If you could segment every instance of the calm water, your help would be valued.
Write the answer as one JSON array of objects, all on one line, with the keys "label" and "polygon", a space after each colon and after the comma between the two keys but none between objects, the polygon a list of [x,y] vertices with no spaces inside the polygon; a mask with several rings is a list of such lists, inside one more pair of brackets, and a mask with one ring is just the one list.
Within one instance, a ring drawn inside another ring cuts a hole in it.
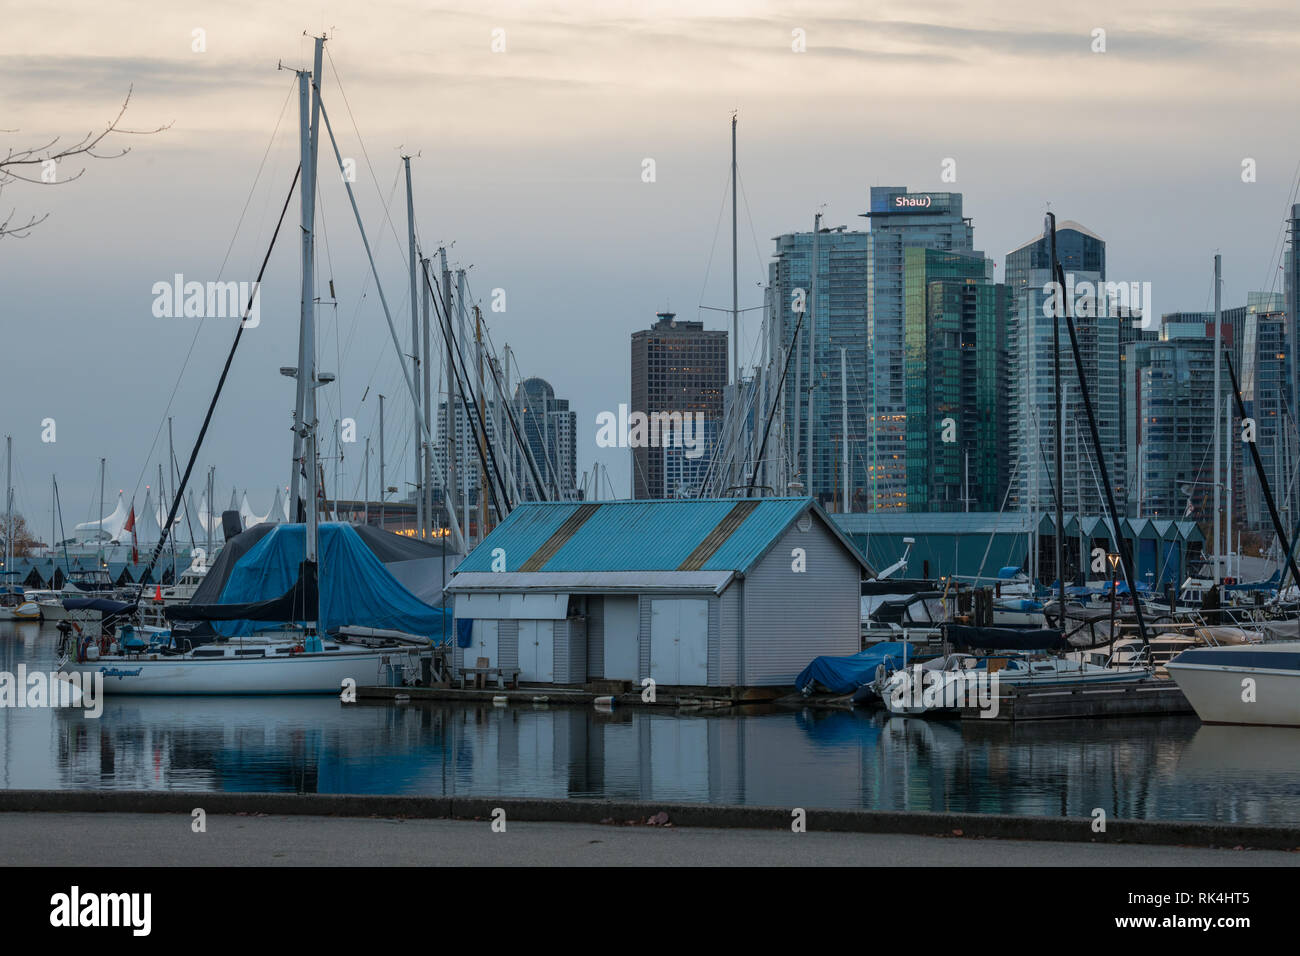
[{"label": "calm water", "polygon": [[[1017,725],[926,721],[857,713],[777,710],[685,716],[621,709],[605,715],[590,708],[462,705],[344,706],[332,698],[108,698],[101,718],[87,719],[80,710],[0,709],[0,786],[7,788],[144,789],[585,797],[817,807],[961,811],[1086,816],[1097,806],[1118,817],[1295,824],[1300,818],[1300,730],[1202,727],[1194,717]],[[51,668],[57,634],[49,625],[0,623],[0,670]]]}]

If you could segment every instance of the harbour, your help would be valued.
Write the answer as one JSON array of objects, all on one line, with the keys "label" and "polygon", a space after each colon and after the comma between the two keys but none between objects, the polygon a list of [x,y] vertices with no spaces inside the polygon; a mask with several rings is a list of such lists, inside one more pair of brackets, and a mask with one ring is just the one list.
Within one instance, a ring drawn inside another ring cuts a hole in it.
[{"label": "harbour", "polygon": [[[773,896],[758,867],[872,867],[896,884],[910,867],[968,867],[950,903],[987,910],[984,867],[1096,867],[1081,904],[1037,900],[1046,883],[1023,872],[1000,887],[1027,915],[1020,929],[1126,925],[1138,910],[1187,905],[1170,927],[1250,927],[1249,884],[1206,886],[1221,873],[1300,864],[1300,140],[1284,122],[1258,135],[1260,110],[1287,117],[1288,21],[1261,8],[1211,57],[1203,39],[1228,21],[1195,10],[1113,11],[1107,28],[1026,10],[981,14],[932,4],[866,17],[816,3],[799,17],[708,4],[615,14],[570,0],[551,10],[323,10],[252,21],[214,8],[196,25],[107,2],[58,32],[24,10],[0,70],[16,91],[0,147],[4,346],[0,350],[0,867],[50,867],[13,901],[53,929],[202,931],[221,871],[170,880],[164,867],[332,867],[285,887],[256,872],[248,887],[339,909],[246,936],[258,944],[305,924],[297,944],[366,915],[366,942],[400,946],[396,924],[428,920],[395,866],[752,866],[752,899]],[[660,895],[595,880],[588,913],[660,909]],[[502,930],[483,900],[451,906],[452,918]],[[1271,82],[1244,86],[1222,61],[1249,72],[1272,60]],[[1096,129],[1087,144],[1043,130]]]},{"label": "harbour", "polygon": [[[960,813],[1079,818],[1102,806],[1111,818],[1266,824],[1300,815],[1300,743],[1287,730],[1204,726],[1192,715],[1097,721],[1002,722],[892,718],[861,712],[782,708],[770,704],[679,713],[675,708],[614,708],[603,713],[589,704],[477,701],[343,704],[335,698],[108,697],[98,720],[71,710],[6,710],[0,780],[5,790],[93,790],[358,794],[585,799]],[[19,663],[49,668],[57,635],[39,626],[6,623],[0,670],[14,671]]]}]

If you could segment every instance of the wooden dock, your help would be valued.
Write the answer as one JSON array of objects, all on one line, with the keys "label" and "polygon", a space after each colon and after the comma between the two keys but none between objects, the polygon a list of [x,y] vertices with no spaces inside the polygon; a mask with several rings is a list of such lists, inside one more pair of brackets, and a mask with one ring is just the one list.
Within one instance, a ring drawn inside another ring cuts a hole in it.
[{"label": "wooden dock", "polygon": [[1194,714],[1194,710],[1174,681],[1158,679],[1123,685],[1063,685],[1035,688],[1008,687],[1000,690],[998,711],[995,717],[984,716],[978,707],[964,708],[961,713],[962,719],[1010,722],[1032,720],[1079,719]]}]

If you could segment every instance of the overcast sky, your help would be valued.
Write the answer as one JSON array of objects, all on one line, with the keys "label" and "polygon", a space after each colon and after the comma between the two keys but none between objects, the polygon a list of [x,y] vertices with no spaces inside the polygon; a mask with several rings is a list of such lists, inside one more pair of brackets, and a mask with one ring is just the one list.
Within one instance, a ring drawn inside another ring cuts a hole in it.
[{"label": "overcast sky", "polygon": [[[323,95],[345,156],[357,159],[357,196],[403,341],[410,340],[404,204],[399,155],[413,153],[417,225],[427,255],[446,242],[488,317],[493,342],[511,345],[525,374],[546,377],[579,414],[579,469],[604,461],[620,494],[628,494],[629,452],[595,447],[595,415],[629,399],[629,336],[665,308],[720,329],[729,319],[699,306],[730,306],[729,218],[722,205],[729,169],[729,112],[739,110],[741,308],[757,305],[773,235],[808,228],[821,205],[828,224],[863,228],[870,185],[962,191],[978,247],[997,260],[1039,230],[1045,208],[1086,225],[1108,241],[1108,278],[1151,282],[1158,311],[1210,308],[1212,254],[1224,254],[1225,306],[1243,303],[1248,290],[1282,288],[1277,255],[1300,152],[1294,123],[1299,13],[1293,3],[1100,0],[1085,5],[1032,2],[593,2],[484,4],[225,2],[217,10],[187,3],[68,0],[56,7],[2,0],[0,13],[0,141],[7,149],[78,136],[110,119],[133,84],[127,127],[172,126],[156,136],[118,138],[133,151],[121,159],[88,162],[80,180],[55,187],[14,184],[0,192],[1,213],[50,215],[27,239],[0,238],[0,428],[14,434],[16,501],[44,539],[50,534],[50,474],[58,473],[66,527],[96,516],[99,458],[108,458],[108,508],[120,487],[141,502],[166,444],[166,415],[175,417],[176,454],[184,466],[234,332],[234,320],[153,317],[154,282],[254,278],[298,158],[295,75],[275,68],[309,65],[312,32],[330,32]],[[321,366],[341,375],[323,394],[322,419],[355,418],[360,440],[345,449],[343,494],[359,492],[364,437],[377,437],[378,393],[387,395],[389,470],[410,469],[409,401],[344,191],[323,145],[319,280],[333,279],[339,305],[320,310]],[[260,325],[246,333],[195,474],[215,463],[221,504],[237,484],[260,514],[289,476],[291,385],[276,369],[296,363],[298,268],[296,199],[263,286]],[[757,312],[742,337],[742,356],[755,355]],[[42,419],[56,419],[57,442],[41,442]],[[489,311],[494,288],[506,290],[506,312]],[[939,180],[944,159],[956,160],[956,183]],[[643,159],[655,160],[655,182],[642,182]],[[1256,182],[1242,182],[1244,159],[1255,160]],[[505,52],[493,52],[493,30],[504,30]],[[1105,30],[1105,53],[1093,52],[1096,29]]]}]

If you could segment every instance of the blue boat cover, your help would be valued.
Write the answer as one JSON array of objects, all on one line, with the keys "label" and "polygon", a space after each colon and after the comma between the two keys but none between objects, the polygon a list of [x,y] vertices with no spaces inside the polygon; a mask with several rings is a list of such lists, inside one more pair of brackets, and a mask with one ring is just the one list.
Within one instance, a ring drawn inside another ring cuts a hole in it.
[{"label": "blue boat cover", "polygon": [[[421,602],[397,581],[349,524],[331,522],[318,525],[319,628],[327,633],[343,626],[395,629],[441,641],[448,614]],[[218,600],[218,604],[239,604],[273,600],[287,593],[298,581],[300,565],[305,560],[305,524],[280,524],[258,541],[234,566]],[[280,625],[274,622],[234,621],[213,623],[214,628],[226,636],[242,636]]]},{"label": "blue boat cover", "polygon": [[896,668],[904,666],[905,661],[914,657],[914,651],[904,642],[885,642],[873,646],[857,654],[849,656],[818,656],[796,678],[795,687],[801,692],[815,681],[833,694],[848,694],[874,679],[878,665],[886,662]]},{"label": "blue boat cover", "polygon": [[85,609],[99,611],[103,613],[116,614],[132,609],[136,606],[132,603],[127,603],[101,598],[64,598],[61,603],[66,610],[81,610]]},{"label": "blue boat cover", "polygon": [[1067,650],[1070,646],[1061,631],[1052,629],[1018,629],[970,626],[945,623],[942,627],[946,639],[959,649],[1005,650]]}]

